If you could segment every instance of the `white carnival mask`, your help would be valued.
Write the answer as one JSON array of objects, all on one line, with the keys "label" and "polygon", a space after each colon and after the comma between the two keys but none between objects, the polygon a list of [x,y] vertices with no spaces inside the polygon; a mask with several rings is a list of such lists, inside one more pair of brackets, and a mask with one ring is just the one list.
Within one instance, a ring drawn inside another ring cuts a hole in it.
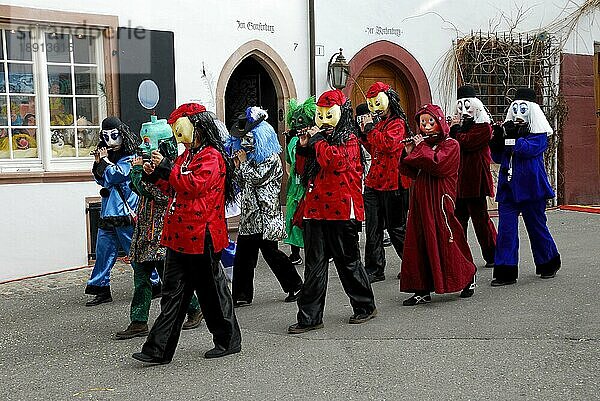
[{"label": "white carnival mask", "polygon": [[113,150],[118,150],[121,146],[123,141],[123,137],[117,128],[109,130],[102,130],[101,134],[102,138],[109,148]]},{"label": "white carnival mask", "polygon": [[511,104],[510,109],[512,119],[515,123],[528,124],[530,123],[531,106],[529,101],[516,100]]},{"label": "white carnival mask", "polygon": [[455,114],[463,118],[461,119],[469,118],[473,119],[475,123],[481,123],[490,122],[489,116],[484,107],[482,102],[477,98],[462,98],[457,100]]}]

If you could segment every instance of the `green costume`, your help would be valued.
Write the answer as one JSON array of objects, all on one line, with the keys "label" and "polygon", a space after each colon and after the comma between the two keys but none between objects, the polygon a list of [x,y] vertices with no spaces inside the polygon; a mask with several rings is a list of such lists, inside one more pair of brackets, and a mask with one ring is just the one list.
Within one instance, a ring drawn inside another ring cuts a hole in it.
[{"label": "green costume", "polygon": [[286,149],[286,161],[290,166],[290,175],[288,181],[288,185],[286,199],[286,229],[287,237],[284,241],[285,243],[302,248],[304,247],[303,230],[299,227],[292,224],[293,217],[299,203],[304,196],[306,190],[300,180],[300,176],[295,172],[296,156],[296,146],[299,139],[298,137],[294,137],[290,141]]},{"label": "green costume", "polygon": [[303,103],[298,103],[296,99],[290,99],[286,119],[289,130],[288,132],[291,137],[286,149],[286,161],[290,166],[286,202],[286,228],[287,238],[283,241],[288,244],[302,248],[304,247],[303,232],[301,228],[292,224],[294,213],[296,212],[298,205],[304,196],[306,189],[302,184],[300,177],[296,172],[296,150],[299,139],[297,135],[298,132],[314,125],[314,118],[316,110],[316,102],[314,97],[310,97]]}]

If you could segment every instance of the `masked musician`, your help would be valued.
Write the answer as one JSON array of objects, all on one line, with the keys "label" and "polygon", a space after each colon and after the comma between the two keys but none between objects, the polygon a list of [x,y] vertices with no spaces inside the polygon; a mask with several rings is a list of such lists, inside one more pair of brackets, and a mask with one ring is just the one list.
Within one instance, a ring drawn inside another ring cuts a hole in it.
[{"label": "masked musician", "polygon": [[489,144],[492,133],[490,118],[482,103],[476,96],[475,89],[471,86],[460,86],[457,91],[457,101],[454,115],[451,123],[450,136],[458,141],[460,148],[460,160],[455,215],[463,227],[466,237],[469,218],[472,219],[473,227],[487,267],[493,267],[496,242],[496,230],[487,210],[487,196],[494,196],[494,185],[490,169],[491,158]]},{"label": "masked musician", "polygon": [[[152,297],[151,282],[151,274],[156,270],[163,278],[166,248],[160,244],[164,222],[165,212],[169,202],[169,197],[162,192],[160,188],[148,181],[146,174],[143,170],[144,158],[136,154],[132,161],[132,169],[130,175],[132,183],[132,188],[139,196],[139,202],[136,212],[138,217],[133,234],[129,256],[134,270],[134,289],[130,309],[130,323],[126,329],[116,333],[116,339],[121,340],[148,336],[148,320]],[[178,152],[177,144],[171,128],[165,120],[153,120],[142,125],[141,132],[151,131],[156,134],[160,132],[161,138],[158,143],[158,148],[162,155],[172,161],[176,159]],[[184,330],[196,328],[201,324],[203,316],[196,296],[194,294],[188,308],[188,319],[183,325]]]},{"label": "masked musician", "polygon": [[[110,272],[116,261],[119,247],[129,254],[134,227],[132,216],[138,204],[138,195],[130,189],[130,182],[131,160],[138,146],[141,142],[141,138],[132,132],[127,125],[123,123],[116,117],[108,117],[102,121],[101,138],[95,153],[95,161],[92,168],[92,172],[97,183],[103,187],[100,191],[102,199],[96,246],[96,260],[85,290],[85,294],[94,295],[93,299],[87,302],[85,306],[93,306],[112,301],[110,286]],[[154,282],[158,283],[158,277],[155,272]]]},{"label": "masked musician", "polygon": [[432,302],[430,292],[434,291],[439,294],[462,291],[460,296],[464,298],[471,297],[474,293],[476,269],[461,225],[454,214],[460,154],[459,143],[448,136],[450,130],[443,113],[438,105],[425,104],[416,114],[416,120],[419,125],[420,133],[414,136],[412,141],[407,143],[400,162],[400,172],[416,179],[411,193],[405,245],[400,278],[400,291],[415,293],[403,302],[404,307]]},{"label": "masked musician", "polygon": [[[407,136],[409,130],[405,114],[399,103],[399,96],[390,86],[381,82],[375,82],[366,93],[368,107],[371,113],[363,118],[361,124],[361,142],[371,157],[371,164],[365,180],[364,196],[366,233],[365,258],[365,268],[372,283],[384,280],[386,262],[383,241],[385,227],[398,257],[403,258],[403,252],[408,204],[408,188],[411,181],[406,177],[399,177],[398,164],[404,145],[400,141]],[[379,122],[374,124],[372,115],[377,115]]]},{"label": "masked musician", "polygon": [[500,164],[496,199],[499,217],[497,243],[495,257],[494,279],[491,283],[492,287],[515,284],[518,276],[518,215],[522,214],[529,238],[537,273],[544,279],[553,278],[561,266],[561,259],[555,243],[547,227],[545,211],[547,199],[552,199],[555,195],[549,183],[544,164],[544,153],[548,145],[547,137],[553,133],[552,129],[536,100],[535,92],[527,87],[516,90],[515,99],[509,108],[503,127],[495,125],[493,137],[490,144],[494,161]]},{"label": "masked musician", "polygon": [[229,244],[225,219],[225,204],[234,200],[233,174],[233,164],[225,153],[219,130],[211,114],[207,112],[204,106],[196,103],[188,103],[182,105],[172,112],[168,120],[172,127],[177,141],[185,146],[185,151],[172,162],[158,151],[152,151],[151,162],[144,163],[143,167],[149,181],[153,182],[169,196],[169,202],[165,216],[161,244],[167,248],[161,307],[161,313],[155,321],[141,352],[133,354],[133,358],[147,363],[165,364],[172,361],[192,294],[196,292],[208,328],[213,336],[214,348],[204,354],[204,358],[215,358],[239,352],[241,348],[241,334],[234,311],[232,298],[222,269],[219,264],[221,252]]},{"label": "masked musician", "polygon": [[302,180],[308,184],[303,204],[305,259],[305,283],[298,299],[297,323],[289,326],[288,333],[297,334],[323,327],[323,316],[328,276],[328,257],[332,256],[343,288],[350,300],[354,313],[348,321],[352,324],[363,323],[375,317],[377,312],[370,283],[360,257],[358,235],[364,216],[364,208],[361,193],[361,179],[363,170],[359,143],[356,137],[351,105],[342,92],[338,90],[324,92],[318,99],[315,118],[317,126],[310,129],[307,135],[301,136],[296,158],[303,159]]},{"label": "masked musician", "polygon": [[304,197],[306,189],[296,168],[297,162],[296,156],[299,139],[299,133],[314,125],[314,118],[316,110],[316,98],[313,96],[300,103],[295,99],[290,99],[286,119],[289,131],[288,137],[289,141],[286,147],[286,162],[289,167],[289,174],[286,198],[286,228],[287,238],[283,241],[290,245],[291,253],[289,257],[294,265],[302,264],[303,261],[300,255],[300,249],[304,247],[303,231],[301,225],[296,223],[294,217],[300,203]]},{"label": "masked musician", "polygon": [[286,237],[285,224],[281,210],[279,196],[283,171],[280,156],[281,148],[275,130],[266,120],[268,116],[266,111],[258,107],[248,107],[245,114],[239,116],[237,124],[229,131],[232,136],[239,139],[240,148],[235,154],[236,169],[235,174],[236,182],[240,188],[240,204],[241,212],[233,272],[233,298],[236,306],[245,306],[252,303],[254,292],[253,279],[260,249],[266,262],[277,278],[284,292],[288,294],[284,302],[295,302],[302,286],[302,280],[295,267],[285,253],[278,249],[278,242]]}]

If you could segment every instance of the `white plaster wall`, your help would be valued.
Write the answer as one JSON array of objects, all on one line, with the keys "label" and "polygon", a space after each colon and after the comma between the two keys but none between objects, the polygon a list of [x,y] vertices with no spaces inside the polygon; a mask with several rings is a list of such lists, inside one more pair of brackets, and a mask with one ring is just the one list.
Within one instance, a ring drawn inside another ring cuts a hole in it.
[{"label": "white plaster wall", "polygon": [[78,183],[0,185],[0,247],[0,282],[6,280],[87,265],[87,239],[85,205],[85,198],[98,196],[99,186],[94,182]]}]

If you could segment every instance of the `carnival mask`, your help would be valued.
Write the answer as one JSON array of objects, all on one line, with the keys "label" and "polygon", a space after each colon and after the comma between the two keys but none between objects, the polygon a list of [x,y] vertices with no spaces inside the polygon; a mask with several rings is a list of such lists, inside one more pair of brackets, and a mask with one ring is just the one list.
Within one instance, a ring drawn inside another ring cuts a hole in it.
[{"label": "carnival mask", "polygon": [[101,133],[102,140],[105,142],[109,149],[114,150],[118,150],[121,146],[123,141],[123,137],[117,128],[106,130],[102,130]]},{"label": "carnival mask", "polygon": [[475,119],[475,108],[473,103],[472,98],[463,98],[457,100],[456,107],[457,114],[463,119]]},{"label": "carnival mask", "polygon": [[517,124],[530,124],[530,102],[526,101],[518,100],[512,103],[509,110],[509,117]]},{"label": "carnival mask", "polygon": [[367,98],[367,102],[369,110],[373,113],[375,113],[381,116],[387,113],[389,108],[389,98],[385,92],[381,91],[376,96],[371,98]]},{"label": "carnival mask", "polygon": [[341,117],[341,107],[336,104],[330,107],[322,106],[316,106],[315,122],[319,128],[334,128],[338,123]]},{"label": "carnival mask", "polygon": [[253,152],[255,148],[255,140],[254,135],[252,131],[251,131],[247,133],[241,138],[241,140],[240,145],[244,151],[248,153]]},{"label": "carnival mask", "polygon": [[424,134],[429,135],[441,132],[441,129],[436,119],[431,115],[427,113],[419,115],[419,127],[420,131]]},{"label": "carnival mask", "polygon": [[171,125],[175,138],[178,143],[187,144],[192,144],[194,136],[194,127],[192,123],[187,116],[184,116],[179,118],[173,123]]}]

